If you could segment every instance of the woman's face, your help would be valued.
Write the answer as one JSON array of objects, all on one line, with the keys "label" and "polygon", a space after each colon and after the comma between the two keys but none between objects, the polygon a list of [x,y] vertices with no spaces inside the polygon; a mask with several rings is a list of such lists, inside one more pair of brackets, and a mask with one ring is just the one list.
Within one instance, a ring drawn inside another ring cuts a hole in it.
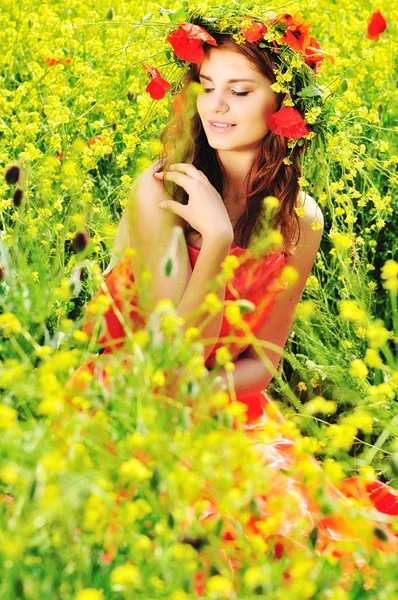
[{"label": "woman's face", "polygon": [[[253,150],[257,151],[269,129],[267,123],[268,116],[277,110],[277,94],[270,88],[271,83],[246,57],[231,50],[212,48],[206,55],[200,66],[199,79],[206,91],[197,97],[197,109],[210,147],[221,150]],[[218,128],[210,122],[230,124],[228,127]]]}]

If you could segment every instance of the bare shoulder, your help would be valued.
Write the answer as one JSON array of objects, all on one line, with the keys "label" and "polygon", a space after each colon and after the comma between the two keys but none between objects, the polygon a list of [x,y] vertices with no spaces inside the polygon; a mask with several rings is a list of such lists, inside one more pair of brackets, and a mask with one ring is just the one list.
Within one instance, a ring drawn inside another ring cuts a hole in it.
[{"label": "bare shoulder", "polygon": [[321,209],[313,197],[308,194],[301,192],[299,200],[297,204],[297,209],[305,209],[299,212],[299,218],[300,238],[290,257],[288,258],[287,263],[299,270],[303,272],[303,276],[307,276],[315,260],[322,237],[324,225],[324,219]]}]

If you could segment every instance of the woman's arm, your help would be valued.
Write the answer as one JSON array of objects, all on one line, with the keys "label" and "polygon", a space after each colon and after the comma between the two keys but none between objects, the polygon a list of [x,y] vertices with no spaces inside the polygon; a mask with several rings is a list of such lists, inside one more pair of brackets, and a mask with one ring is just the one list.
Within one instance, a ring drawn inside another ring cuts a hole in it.
[{"label": "woman's arm", "polygon": [[[239,357],[235,363],[235,369],[232,373],[236,395],[242,397],[253,395],[258,393],[265,389],[272,379],[277,368],[294,320],[297,305],[299,302],[307,280],[314,263],[321,239],[323,228],[323,217],[320,209],[312,198],[307,195],[305,205],[306,213],[300,220],[300,241],[295,253],[286,262],[286,266],[292,266],[299,274],[298,280],[294,286],[289,286],[277,296],[273,307],[262,326],[256,334],[257,340],[271,343],[278,347],[278,351],[263,347],[263,351],[272,365],[272,369],[266,367],[251,344]],[[310,227],[315,218],[322,225],[321,229],[315,231]],[[223,368],[219,373],[222,380],[222,385],[227,384],[227,373]]]},{"label": "woman's arm", "polygon": [[[125,249],[129,247],[134,248],[136,255],[131,258],[134,277],[138,285],[142,280],[142,272],[147,271],[152,272],[151,302],[145,306],[146,310],[152,310],[160,299],[169,298],[174,302],[178,314],[186,319],[183,329],[193,326],[199,327],[208,316],[207,312],[195,317],[192,313],[198,312],[206,294],[210,291],[213,280],[221,272],[221,264],[228,255],[232,241],[227,232],[203,237],[201,250],[193,270],[190,264],[188,252],[184,236],[182,234],[173,257],[174,267],[169,277],[164,274],[164,258],[169,250],[174,228],[179,225],[183,231],[184,220],[172,212],[159,208],[159,204],[163,199],[171,200],[165,194],[162,183],[152,178],[157,166],[156,163],[141,174],[131,190],[127,207],[122,216],[115,238],[111,261],[104,274],[107,274],[120,259]],[[202,331],[203,339],[217,338],[221,328],[223,311],[221,309]],[[215,291],[223,307],[225,296],[225,284]],[[205,345],[204,355],[205,361],[215,345]]]}]

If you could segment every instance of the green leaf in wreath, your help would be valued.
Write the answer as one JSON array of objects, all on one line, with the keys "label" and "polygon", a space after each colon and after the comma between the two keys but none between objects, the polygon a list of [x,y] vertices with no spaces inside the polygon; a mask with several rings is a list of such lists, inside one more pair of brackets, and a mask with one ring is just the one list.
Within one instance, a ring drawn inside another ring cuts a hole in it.
[{"label": "green leaf in wreath", "polygon": [[314,97],[318,96],[322,97],[323,94],[321,89],[315,85],[314,84],[310,84],[297,94],[297,96],[305,98],[308,97]]}]

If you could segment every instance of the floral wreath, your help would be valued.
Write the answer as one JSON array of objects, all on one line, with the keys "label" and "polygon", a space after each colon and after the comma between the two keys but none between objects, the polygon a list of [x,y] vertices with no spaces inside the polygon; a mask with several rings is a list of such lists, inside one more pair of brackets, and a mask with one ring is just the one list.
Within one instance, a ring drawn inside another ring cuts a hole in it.
[{"label": "floral wreath", "polygon": [[[216,33],[229,34],[239,44],[247,42],[259,42],[258,47],[268,49],[275,57],[276,65],[274,69],[276,80],[271,86],[274,92],[285,94],[281,109],[268,117],[268,126],[273,133],[289,139],[288,147],[307,146],[301,150],[308,150],[311,140],[318,136],[324,140],[332,107],[330,93],[325,99],[325,92],[317,83],[317,76],[321,69],[325,55],[333,62],[333,57],[322,49],[319,43],[311,34],[311,23],[297,13],[293,15],[287,13],[273,14],[263,11],[263,16],[257,16],[261,9],[255,8],[256,17],[248,14],[248,10],[237,6],[206,9],[203,15],[199,9],[189,10],[186,2],[178,11],[161,9],[162,13],[167,13],[170,19],[170,30],[167,34],[165,53],[170,62],[187,70],[192,63],[200,64],[204,58],[204,44],[218,45],[212,34]],[[143,62],[142,65],[151,79],[145,90],[156,100],[162,99],[171,85],[155,67]],[[178,108],[177,93],[173,103],[174,110]],[[180,84],[176,84],[172,92],[178,93]]]}]

